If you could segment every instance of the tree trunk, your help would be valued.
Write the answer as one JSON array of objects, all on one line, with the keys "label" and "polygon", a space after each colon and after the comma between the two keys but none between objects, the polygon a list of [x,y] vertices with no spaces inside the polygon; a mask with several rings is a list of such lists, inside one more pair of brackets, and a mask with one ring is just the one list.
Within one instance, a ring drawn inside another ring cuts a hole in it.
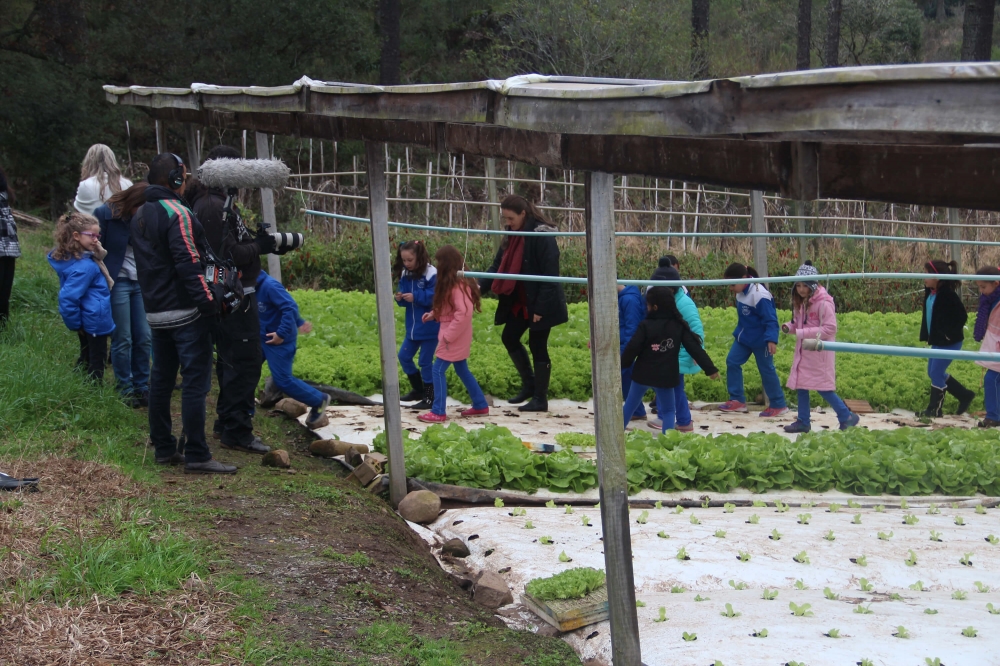
[{"label": "tree trunk", "polygon": [[379,23],[381,38],[380,73],[380,85],[396,85],[400,83],[400,32],[401,0],[379,0]]},{"label": "tree trunk", "polygon": [[961,56],[962,61],[989,61],[991,57],[994,16],[994,0],[966,0],[965,13],[963,28],[963,38]]},{"label": "tree trunk", "polygon": [[936,5],[935,17],[936,21],[940,22],[944,21],[946,17],[946,13],[945,0],[937,0]]},{"label": "tree trunk", "polygon": [[812,0],[799,0],[798,6],[797,39],[797,58],[796,69],[801,70],[810,69],[811,63],[812,9]]},{"label": "tree trunk", "polygon": [[691,76],[692,80],[706,79],[709,74],[709,16],[710,0],[692,0],[692,38],[691,61]]},{"label": "tree trunk", "polygon": [[824,52],[824,63],[825,67],[839,67],[839,53],[841,29],[842,0],[830,0],[828,6],[828,16],[827,31]]}]

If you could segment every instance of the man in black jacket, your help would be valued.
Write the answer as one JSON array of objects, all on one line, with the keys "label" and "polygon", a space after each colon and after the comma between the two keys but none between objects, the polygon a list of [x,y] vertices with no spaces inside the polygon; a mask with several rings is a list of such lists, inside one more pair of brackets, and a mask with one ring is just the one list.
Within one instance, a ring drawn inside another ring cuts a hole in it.
[{"label": "man in black jacket", "polygon": [[[255,410],[255,391],[260,379],[262,360],[257,299],[255,293],[256,281],[261,269],[260,255],[272,252],[276,244],[270,235],[263,234],[255,238],[234,215],[227,217],[224,211],[226,194],[221,188],[207,188],[200,186],[190,193],[188,199],[196,216],[203,224],[207,241],[218,258],[224,261],[231,260],[240,273],[245,297],[239,308],[217,323],[213,332],[216,350],[216,370],[219,386],[217,417],[213,430],[224,447],[263,455],[271,449],[253,434],[252,418]],[[216,146],[207,154],[207,159],[240,159],[240,153],[229,146]]]},{"label": "man in black jacket", "polygon": [[[130,232],[140,288],[152,335],[153,363],[150,382],[149,413],[150,437],[156,451],[156,463],[173,464],[184,462],[187,473],[236,473],[236,467],[213,460],[205,438],[206,397],[210,387],[212,358],[211,339],[211,322],[220,312],[219,301],[205,278],[204,233],[200,223],[181,200],[186,184],[187,172],[183,161],[174,154],[165,153],[156,156],[150,166],[146,202],[132,218]],[[170,399],[179,367],[182,374],[182,430],[187,440],[182,455],[172,431]]]}]

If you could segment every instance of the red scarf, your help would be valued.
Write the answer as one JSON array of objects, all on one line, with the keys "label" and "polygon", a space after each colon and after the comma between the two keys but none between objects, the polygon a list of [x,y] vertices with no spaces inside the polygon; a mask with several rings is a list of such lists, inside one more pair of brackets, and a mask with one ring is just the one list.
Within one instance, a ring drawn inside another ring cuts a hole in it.
[{"label": "red scarf", "polygon": [[[526,295],[524,286],[520,281],[508,279],[495,278],[490,288],[496,295],[515,295],[513,313],[527,319]],[[509,236],[508,244],[502,257],[498,272],[504,274],[520,274],[522,269],[524,250],[524,236]]]}]

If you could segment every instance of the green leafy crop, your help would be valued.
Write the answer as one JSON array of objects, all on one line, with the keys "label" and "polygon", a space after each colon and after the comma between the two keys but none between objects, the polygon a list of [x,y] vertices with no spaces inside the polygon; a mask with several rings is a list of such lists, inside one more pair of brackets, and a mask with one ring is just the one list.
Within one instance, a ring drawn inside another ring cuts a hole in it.
[{"label": "green leafy crop", "polygon": [[534,598],[545,601],[561,599],[577,599],[585,596],[603,585],[606,578],[603,571],[587,567],[579,567],[566,570],[547,578],[536,578],[527,583],[525,591]]},{"label": "green leafy crop", "polygon": [[807,603],[798,605],[793,602],[789,602],[789,607],[795,617],[809,617],[813,615],[812,611],[810,609],[812,605]]},{"label": "green leafy crop", "polygon": [[765,588],[762,593],[762,599],[767,600],[775,600],[779,594],[779,590],[771,590]]}]

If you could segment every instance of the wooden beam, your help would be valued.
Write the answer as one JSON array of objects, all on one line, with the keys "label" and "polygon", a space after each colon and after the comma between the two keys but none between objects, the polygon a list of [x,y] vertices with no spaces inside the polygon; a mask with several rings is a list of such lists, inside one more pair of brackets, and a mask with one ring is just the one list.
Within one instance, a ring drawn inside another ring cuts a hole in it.
[{"label": "wooden beam", "polygon": [[[750,197],[751,233],[767,233],[763,196],[763,191],[753,190]],[[768,277],[767,252],[767,237],[752,237],[752,250],[754,266],[761,277]]]},{"label": "wooden beam", "polygon": [[485,88],[421,93],[340,93],[332,94],[312,90],[309,100],[309,112],[322,115],[379,120],[406,119],[410,121],[425,122],[480,123],[489,122],[493,93]]},{"label": "wooden beam", "polygon": [[[262,215],[263,225],[270,233],[276,233],[277,231],[274,197],[273,191],[268,188],[261,188]],[[256,132],[255,136],[257,156],[260,159],[267,159],[271,158],[268,134],[260,132]],[[267,254],[268,274],[277,281],[281,282],[280,258],[274,254]]]},{"label": "wooden beam", "polygon": [[156,145],[157,155],[167,151],[166,134],[164,121],[157,119],[155,122],[155,129]]},{"label": "wooden beam", "polygon": [[587,172],[585,181],[588,281],[592,362],[592,376],[604,554],[607,580],[613,663],[617,666],[637,666],[641,665],[628,508],[627,470],[622,410],[621,370],[620,366],[614,209],[614,181],[611,173]]},{"label": "wooden beam", "polygon": [[[949,230],[950,239],[956,241],[961,240],[962,236],[962,227],[958,226],[960,222],[959,211],[955,208],[947,208],[948,223],[951,225]],[[956,262],[957,266],[957,273],[962,274],[962,252],[963,246],[953,243],[949,245],[950,259]]]},{"label": "wooden beam", "polygon": [[402,436],[399,381],[397,365],[395,325],[395,306],[392,287],[390,250],[388,230],[388,193],[386,177],[385,143],[365,142],[369,197],[369,214],[371,224],[381,366],[384,421],[389,454],[390,478],[390,501],[396,508],[406,495],[406,477]]},{"label": "wooden beam", "polygon": [[[496,182],[496,159],[488,156],[485,160],[485,172],[487,189],[488,201],[495,204],[499,203]],[[490,227],[495,230],[500,230],[500,213],[499,206],[490,206],[488,212],[490,223]],[[497,237],[498,246],[502,237]]]},{"label": "wooden beam", "polygon": [[185,130],[187,153],[187,167],[190,173],[196,173],[201,164],[201,156],[200,147],[197,138],[197,133],[198,129],[194,123],[185,123]]}]

